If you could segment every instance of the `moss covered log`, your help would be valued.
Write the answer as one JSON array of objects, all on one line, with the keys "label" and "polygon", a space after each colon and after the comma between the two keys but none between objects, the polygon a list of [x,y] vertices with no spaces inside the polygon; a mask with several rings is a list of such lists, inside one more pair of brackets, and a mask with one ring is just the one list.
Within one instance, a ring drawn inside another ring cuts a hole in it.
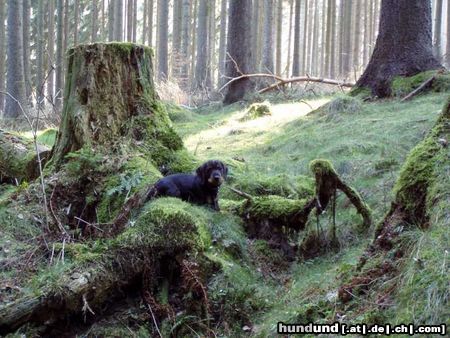
[{"label": "moss covered log", "polygon": [[[102,305],[120,292],[124,288],[138,278],[146,278],[145,283],[150,292],[155,291],[161,279],[169,278],[163,274],[171,272],[160,265],[163,259],[169,259],[175,265],[184,257],[199,257],[211,244],[210,234],[207,228],[208,220],[207,215],[199,208],[177,199],[169,198],[162,198],[148,205],[136,220],[135,225],[129,228],[115,238],[98,243],[95,249],[86,244],[67,244],[66,253],[70,257],[72,252],[87,252],[96,251],[94,255],[88,255],[85,259],[78,254],[72,257],[79,260],[76,268],[69,273],[59,276],[57,280],[41,289],[39,294],[24,297],[10,303],[0,306],[0,333],[11,332],[25,323],[44,323],[50,319],[52,323],[66,318],[70,315],[82,316],[84,311],[98,312]],[[143,276],[145,271],[151,271],[153,274]],[[184,300],[191,299],[188,294]]]},{"label": "moss covered log", "polygon": [[39,144],[36,152],[36,147],[33,141],[15,134],[0,130],[0,182],[9,182],[13,183],[20,182],[23,180],[32,180],[39,176],[38,153],[43,164],[48,160],[50,150],[48,147]]}]

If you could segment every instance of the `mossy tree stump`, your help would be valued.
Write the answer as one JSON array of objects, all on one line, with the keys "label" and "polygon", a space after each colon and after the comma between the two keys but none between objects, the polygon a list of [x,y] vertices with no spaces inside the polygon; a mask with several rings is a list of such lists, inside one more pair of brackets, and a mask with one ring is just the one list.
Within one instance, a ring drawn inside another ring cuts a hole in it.
[{"label": "mossy tree stump", "polygon": [[[69,50],[65,92],[61,126],[53,150],[52,159],[57,168],[64,160],[64,156],[85,146],[105,146],[110,150],[114,150],[115,146],[121,143],[122,137],[126,136],[136,141],[143,141],[146,128],[164,146],[175,150],[182,148],[182,142],[170,127],[170,122],[158,101],[153,82],[152,50],[147,47],[128,43],[94,43],[96,44],[79,45]],[[140,130],[135,129],[138,124]]]}]

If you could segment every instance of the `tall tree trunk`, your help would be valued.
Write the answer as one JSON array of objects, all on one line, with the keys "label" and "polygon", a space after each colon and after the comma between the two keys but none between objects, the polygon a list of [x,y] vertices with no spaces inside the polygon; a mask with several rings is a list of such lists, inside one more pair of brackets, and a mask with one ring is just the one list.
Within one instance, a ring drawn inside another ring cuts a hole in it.
[{"label": "tall tree trunk", "polygon": [[182,57],[181,72],[180,76],[182,85],[184,89],[188,89],[189,75],[189,49],[190,41],[189,37],[191,17],[190,14],[191,0],[182,0],[182,18],[181,23],[182,21],[181,34],[181,53]]},{"label": "tall tree trunk", "polygon": [[38,0],[37,23],[37,44],[36,67],[36,76],[35,85],[37,96],[37,105],[40,106],[44,104],[44,45],[45,41],[44,34],[44,0]]},{"label": "tall tree trunk", "polygon": [[55,77],[54,66],[55,62],[54,55],[55,33],[54,17],[55,9],[55,0],[49,0],[48,26],[48,55],[49,63],[48,61],[49,68],[47,72],[48,81],[47,86],[47,92],[48,98],[53,105],[54,102],[54,75]]},{"label": "tall tree trunk", "polygon": [[207,80],[208,78],[207,72],[208,72],[207,66],[208,62],[207,58],[208,50],[208,24],[208,5],[207,0],[199,0],[198,15],[197,40],[196,56],[195,77],[195,89],[201,89],[208,88]]},{"label": "tall tree trunk", "polygon": [[[23,65],[23,29],[22,25],[23,5],[23,0],[8,0],[7,37],[7,92],[11,95],[26,109],[26,100],[25,81]],[[4,115],[7,118],[17,118],[21,113],[19,106],[14,100],[9,97],[6,97],[6,105]]]},{"label": "tall tree trunk", "polygon": [[321,35],[320,44],[319,43],[320,49],[320,59],[319,76],[321,77],[325,77],[326,69],[325,61],[326,45],[326,36],[327,10],[326,6],[327,0],[321,0],[322,2],[322,12],[321,23],[319,27]]},{"label": "tall tree trunk", "polygon": [[307,64],[308,48],[307,50],[308,44],[308,33],[309,35],[308,28],[308,16],[309,18],[308,9],[308,2],[311,0],[304,0],[304,15],[303,36],[303,49],[301,67],[301,72],[306,73],[307,71]]},{"label": "tall tree trunk", "polygon": [[[4,26],[5,18],[5,8],[6,0],[0,0],[0,91],[4,91],[5,87],[5,60],[6,53],[5,32],[5,24]],[[4,115],[3,114],[5,98],[3,94],[0,94],[0,116]]]},{"label": "tall tree trunk", "polygon": [[76,45],[78,44],[78,40],[79,36],[78,37],[79,31],[79,20],[80,2],[79,0],[75,0],[74,3],[74,16],[73,39],[73,44]]},{"label": "tall tree trunk", "polygon": [[173,25],[172,32],[172,75],[176,78],[179,74],[179,70],[181,59],[180,55],[181,43],[181,24],[182,26],[181,10],[182,0],[174,0],[173,5],[173,16],[172,21]]},{"label": "tall tree trunk", "polygon": [[220,28],[219,47],[219,56],[218,87],[221,87],[225,82],[225,60],[227,59],[226,50],[226,39],[227,17],[227,4],[228,0],[221,0]]},{"label": "tall tree trunk", "polygon": [[209,5],[208,18],[209,19],[208,40],[208,54],[207,61],[208,59],[207,72],[207,76],[209,77],[207,81],[208,87],[213,88],[213,84],[215,84],[215,80],[214,71],[216,64],[216,50],[215,52],[216,44],[216,15],[215,17],[216,9],[216,0],[208,0]]},{"label": "tall tree trunk", "polygon": [[30,55],[30,13],[30,0],[23,0],[23,49],[25,85],[27,102],[31,104],[32,86],[31,78]]},{"label": "tall tree trunk", "polygon": [[106,10],[105,1],[107,0],[100,0],[101,2],[101,20],[100,35],[100,39],[98,40],[105,41],[107,40],[106,31]]},{"label": "tall tree trunk", "polygon": [[292,75],[293,77],[301,75],[300,74],[300,27],[301,5],[301,0],[295,0],[295,14],[294,18],[295,22],[294,25],[294,44],[292,70]]},{"label": "tall tree trunk", "polygon": [[193,0],[193,4],[191,7],[191,16],[193,19],[191,32],[192,42],[191,40],[190,53],[191,57],[190,58],[191,63],[190,66],[190,73],[189,80],[191,87],[194,87],[195,85],[194,81],[195,77],[195,73],[196,51],[196,40],[197,36],[196,32],[197,22],[197,14],[198,0]]},{"label": "tall tree trunk", "polygon": [[132,37],[133,13],[133,0],[127,0],[126,15],[126,17],[125,15],[127,21],[126,30],[127,41],[131,42],[132,41]]},{"label": "tall tree trunk", "polygon": [[431,11],[430,2],[421,0],[382,0],[381,15],[379,27],[379,33],[374,52],[367,68],[357,83],[357,87],[366,87],[371,89],[374,95],[385,97],[391,94],[390,84],[393,76],[411,76],[420,72],[441,67],[432,52]]},{"label": "tall tree trunk", "polygon": [[311,52],[311,73],[317,76],[319,75],[318,68],[320,59],[318,47],[319,45],[319,0],[315,0],[314,3],[314,16],[313,33]]},{"label": "tall tree trunk", "polygon": [[134,0],[133,7],[133,15],[132,20],[133,18],[132,31],[132,42],[136,43],[137,39],[137,0]]},{"label": "tall tree trunk", "polygon": [[115,14],[115,2],[114,4],[113,0],[109,0],[108,5],[108,39],[109,41],[113,41],[114,40]]},{"label": "tall tree trunk", "polygon": [[154,22],[153,18],[154,10],[154,0],[148,0],[148,44],[151,48],[153,45],[153,26]]},{"label": "tall tree trunk", "polygon": [[332,20],[331,21],[331,41],[330,54],[331,52],[330,59],[330,76],[333,80],[336,76],[336,23],[337,20],[336,15],[336,0],[331,0],[331,12],[330,12]]},{"label": "tall tree trunk", "polygon": [[117,41],[123,41],[124,35],[123,23],[124,13],[124,5],[123,0],[115,0],[113,1],[114,5],[114,24],[113,28],[114,34],[114,40]]},{"label": "tall tree trunk", "polygon": [[62,105],[63,71],[63,57],[64,53],[63,46],[63,0],[57,0],[57,46],[56,69],[56,76],[55,99],[56,108],[60,109]]},{"label": "tall tree trunk", "polygon": [[[236,68],[235,62],[243,74],[251,72],[252,49],[247,47],[251,45],[251,23],[248,19],[251,15],[251,0],[230,0],[228,34],[227,51],[231,58],[226,60],[226,75],[231,78],[241,75]],[[225,105],[241,100],[244,96],[253,86],[252,81],[248,78],[243,78],[234,82],[227,87],[227,91],[224,100]]]},{"label": "tall tree trunk", "polygon": [[[442,29],[443,5],[443,0],[436,0],[436,4],[435,15],[434,44],[433,42],[434,49],[434,53],[435,57],[439,60],[441,60],[441,52],[442,48],[441,47],[442,43],[441,39]],[[448,18],[447,21],[449,21]]]},{"label": "tall tree trunk", "polygon": [[364,66],[367,64],[369,56],[369,43],[370,45],[369,38],[369,25],[368,27],[369,21],[369,0],[364,0],[364,25],[363,46],[363,57],[362,62]]},{"label": "tall tree trunk", "polygon": [[447,1],[447,23],[446,38],[447,36],[446,44],[446,48],[445,59],[447,67],[448,68],[450,68],[450,1]]},{"label": "tall tree trunk", "polygon": [[292,54],[291,56],[292,50],[292,24],[294,16],[294,0],[289,0],[289,9],[290,7],[289,14],[289,23],[288,40],[287,57],[286,62],[285,73],[286,77],[288,77],[290,73],[291,69],[291,64],[292,64],[291,60]]},{"label": "tall tree trunk", "polygon": [[251,14],[252,12],[251,39],[251,49],[253,50],[253,54],[254,60],[252,61],[256,67],[255,68],[254,70],[258,69],[258,55],[257,51],[259,47],[258,45],[259,37],[261,33],[259,25],[258,26],[259,22],[260,13],[259,13],[261,0],[255,1],[257,0],[253,0],[252,3],[252,9]]},{"label": "tall tree trunk", "polygon": [[164,0],[158,0],[157,9],[158,7],[158,18],[157,16],[158,24],[158,42],[157,51],[158,59],[157,57],[158,73],[158,80],[167,80],[168,76],[168,19],[169,5],[168,1]]},{"label": "tall tree trunk", "polygon": [[331,67],[330,63],[331,59],[331,50],[332,28],[332,15],[331,17],[332,9],[332,0],[327,0],[327,11],[326,32],[325,54],[325,64],[326,70],[324,74],[324,76],[331,77]]},{"label": "tall tree trunk", "polygon": [[352,0],[344,0],[344,18],[343,16],[344,24],[344,34],[343,41],[344,45],[343,52],[343,71],[342,75],[347,78],[350,74],[351,70],[352,54],[352,45],[351,41],[352,33]]},{"label": "tall tree trunk", "polygon": [[95,42],[97,41],[98,29],[98,4],[97,0],[92,0],[94,1],[91,1],[92,10],[91,11],[91,42]]},{"label": "tall tree trunk", "polygon": [[356,1],[356,6],[354,15],[355,19],[354,37],[353,52],[353,68],[359,72],[360,66],[361,55],[360,50],[361,28],[361,20],[362,14],[361,10],[362,6],[361,1]]},{"label": "tall tree trunk", "polygon": [[143,9],[143,23],[142,27],[141,44],[145,45],[147,40],[146,41],[148,29],[147,22],[148,14],[147,16],[148,10],[148,0],[144,0]]},{"label": "tall tree trunk", "polygon": [[273,0],[264,0],[264,10],[263,33],[263,41],[262,64],[262,68],[263,72],[274,73],[274,54],[273,31]]},{"label": "tall tree trunk", "polygon": [[282,36],[283,32],[282,28],[283,24],[283,0],[277,0],[277,5],[276,32],[276,63],[275,72],[276,74],[281,76],[282,72]]}]

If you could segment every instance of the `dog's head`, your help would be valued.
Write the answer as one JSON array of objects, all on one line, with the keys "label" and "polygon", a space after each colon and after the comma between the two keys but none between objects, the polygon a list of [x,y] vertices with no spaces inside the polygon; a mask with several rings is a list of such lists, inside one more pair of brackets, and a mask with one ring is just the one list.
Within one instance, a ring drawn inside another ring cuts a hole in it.
[{"label": "dog's head", "polygon": [[211,160],[206,162],[202,165],[196,170],[196,174],[201,178],[202,183],[215,187],[219,187],[227,177],[228,169],[224,163],[220,161],[216,160]]}]

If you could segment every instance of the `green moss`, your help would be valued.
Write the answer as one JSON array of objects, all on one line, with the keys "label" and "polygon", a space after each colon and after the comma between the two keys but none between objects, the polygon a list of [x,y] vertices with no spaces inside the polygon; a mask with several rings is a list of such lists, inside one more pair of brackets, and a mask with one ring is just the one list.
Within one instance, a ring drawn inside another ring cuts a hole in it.
[{"label": "green moss", "polygon": [[51,147],[54,145],[57,133],[57,129],[50,128],[38,133],[37,140],[38,143],[43,144],[49,147]]},{"label": "green moss", "polygon": [[392,83],[392,91],[395,96],[399,96],[401,97],[405,96],[411,92],[433,76],[435,76],[435,80],[433,82],[431,86],[431,90],[435,92],[447,92],[450,88],[450,73],[438,73],[435,71],[426,71],[428,72],[423,72],[410,77],[395,77]]},{"label": "green moss", "polygon": [[[309,177],[301,175],[297,176],[292,176],[285,174],[280,174],[272,176],[263,175],[259,173],[249,171],[236,174],[232,173],[229,177],[230,184],[235,188],[254,196],[277,195],[292,199],[300,199],[310,197],[314,195],[314,181]],[[242,198],[228,189],[223,189],[221,196],[230,199],[240,199]]]},{"label": "green moss", "polygon": [[180,173],[189,173],[194,171],[200,164],[196,158],[189,152],[185,148],[173,152],[168,156],[166,164],[164,165],[167,174]]},{"label": "green moss", "polygon": [[135,225],[114,239],[117,246],[134,248],[145,247],[150,247],[158,250],[174,252],[183,252],[187,250],[201,251],[207,249],[211,244],[211,238],[207,226],[208,220],[204,209],[192,205],[175,198],[160,198],[147,205],[142,212],[136,221]]},{"label": "green moss", "polygon": [[360,112],[362,109],[362,101],[357,97],[352,96],[348,95],[339,95],[329,102],[327,106],[328,117],[335,114],[352,114]]},{"label": "green moss", "polygon": [[251,105],[250,106],[247,110],[244,115],[239,121],[244,121],[253,120],[261,117],[268,116],[272,115],[271,106],[269,102],[265,101],[261,103],[255,103]]},{"label": "green moss", "polygon": [[331,162],[327,160],[321,159],[318,159],[311,161],[309,166],[311,171],[316,175],[322,176],[327,175],[334,174],[332,175],[337,175],[337,174]]},{"label": "green moss", "polygon": [[298,200],[287,199],[276,195],[269,195],[267,196],[256,197],[251,200],[249,200],[241,206],[241,214],[248,214],[252,218],[258,220],[267,220],[271,219],[284,220],[284,223],[288,223],[291,217],[303,208],[308,201],[304,199]]}]

